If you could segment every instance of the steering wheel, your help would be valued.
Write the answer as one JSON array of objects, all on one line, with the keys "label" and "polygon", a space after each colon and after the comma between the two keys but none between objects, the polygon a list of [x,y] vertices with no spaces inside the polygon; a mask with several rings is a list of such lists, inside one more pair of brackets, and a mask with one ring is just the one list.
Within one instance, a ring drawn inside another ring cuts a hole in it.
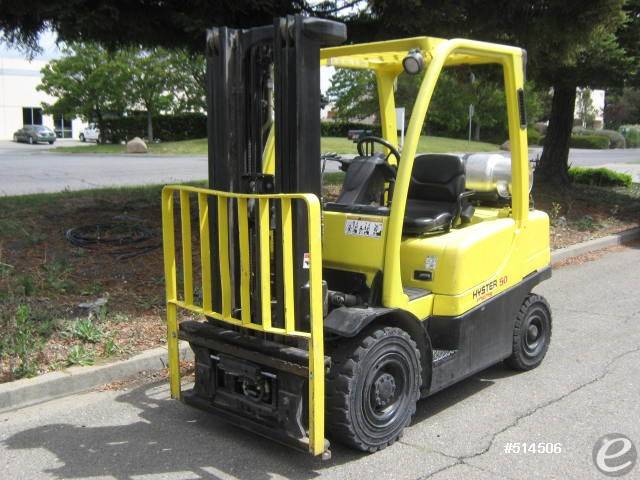
[{"label": "steering wheel", "polygon": [[369,153],[369,148],[364,149],[366,143],[378,143],[385,147],[389,150],[389,154],[385,157],[385,161],[389,162],[388,161],[389,156],[392,154],[395,156],[397,165],[399,165],[400,159],[400,154],[396,147],[384,139],[379,137],[371,136],[365,136],[358,140],[357,145],[357,151],[360,156],[368,156],[373,153],[373,147]]}]

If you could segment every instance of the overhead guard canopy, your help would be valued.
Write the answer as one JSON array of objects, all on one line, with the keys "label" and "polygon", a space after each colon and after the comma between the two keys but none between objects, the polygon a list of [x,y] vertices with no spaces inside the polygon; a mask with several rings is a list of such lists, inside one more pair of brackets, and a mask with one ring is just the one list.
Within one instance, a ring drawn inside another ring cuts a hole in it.
[{"label": "overhead guard canopy", "polygon": [[[396,40],[376,42],[334,47],[322,49],[320,53],[322,65],[341,68],[402,70],[402,61],[409,51],[417,48],[422,54],[426,65],[430,62],[436,53],[437,47],[450,40],[434,37],[423,36]],[[450,66],[470,64],[487,64],[500,63],[503,57],[499,52],[485,53],[478,55],[462,51],[449,55],[445,62],[445,66]],[[515,47],[500,46],[506,50],[519,50]],[[481,45],[485,42],[473,42]],[[496,44],[491,44],[494,49]]]}]

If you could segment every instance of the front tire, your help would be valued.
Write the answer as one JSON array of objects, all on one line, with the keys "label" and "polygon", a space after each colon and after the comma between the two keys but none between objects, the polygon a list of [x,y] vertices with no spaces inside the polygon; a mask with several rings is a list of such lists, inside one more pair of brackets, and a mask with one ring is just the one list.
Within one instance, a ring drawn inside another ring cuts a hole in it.
[{"label": "front tire", "polygon": [[31,145],[35,144],[34,143],[33,137],[29,136],[28,139],[28,143]]},{"label": "front tire", "polygon": [[86,139],[83,133],[80,133],[79,138],[80,141],[84,143],[86,140]]},{"label": "front tire", "polygon": [[397,327],[379,326],[368,329],[353,339],[344,339],[331,351],[332,365],[327,380],[326,399],[328,432],[335,440],[362,451],[374,452],[390,445],[400,438],[404,429],[410,422],[416,410],[416,403],[420,395],[421,377],[420,352],[409,334]]},{"label": "front tire", "polygon": [[551,341],[552,325],[551,309],[545,298],[536,294],[529,294],[525,299],[517,315],[514,327],[512,355],[505,361],[508,366],[514,370],[525,371],[535,368],[541,364],[548,350]]}]

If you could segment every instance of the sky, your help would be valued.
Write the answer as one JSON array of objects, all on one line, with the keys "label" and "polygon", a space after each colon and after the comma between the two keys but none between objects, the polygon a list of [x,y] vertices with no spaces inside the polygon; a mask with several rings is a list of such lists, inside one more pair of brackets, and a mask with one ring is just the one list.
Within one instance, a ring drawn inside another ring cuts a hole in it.
[{"label": "sky", "polygon": [[[49,60],[57,58],[60,56],[60,51],[55,44],[57,36],[54,32],[47,30],[40,35],[39,40],[39,44],[42,49],[42,52],[34,56],[35,59],[42,60]],[[0,45],[0,56],[7,58],[23,58],[27,59],[28,55],[20,49],[8,47],[3,41]]]}]

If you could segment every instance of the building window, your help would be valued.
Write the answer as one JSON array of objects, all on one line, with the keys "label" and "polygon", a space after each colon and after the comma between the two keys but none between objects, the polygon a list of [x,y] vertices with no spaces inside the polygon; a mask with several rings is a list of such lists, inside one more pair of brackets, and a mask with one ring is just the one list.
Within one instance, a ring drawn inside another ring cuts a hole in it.
[{"label": "building window", "polygon": [[54,130],[56,134],[57,138],[72,138],[72,120],[63,116],[62,114],[53,114],[54,124]]},{"label": "building window", "polygon": [[34,107],[23,107],[22,112],[23,110],[23,125],[42,125],[42,108]]}]

